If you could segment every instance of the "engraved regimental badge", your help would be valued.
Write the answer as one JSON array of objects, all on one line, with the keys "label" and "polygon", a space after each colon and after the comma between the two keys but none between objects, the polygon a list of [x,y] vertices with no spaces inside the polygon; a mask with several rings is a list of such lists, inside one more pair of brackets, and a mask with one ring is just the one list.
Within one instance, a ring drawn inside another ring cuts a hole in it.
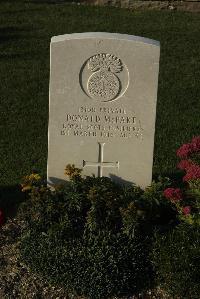
[{"label": "engraved regimental badge", "polygon": [[89,93],[92,98],[99,100],[105,100],[109,101],[117,97],[119,94],[121,86],[120,85],[120,81],[116,74],[122,71],[123,67],[120,59],[113,55],[107,54],[99,54],[94,56],[89,60],[88,65],[89,70],[94,73],[90,77],[88,81],[87,88]]},{"label": "engraved regimental badge", "polygon": [[88,59],[82,68],[80,75],[80,79],[81,86],[85,93],[91,98],[102,102],[106,102],[114,100],[122,96],[125,92],[128,87],[129,79],[128,69],[117,56],[110,54],[100,53],[102,54],[97,54]]}]

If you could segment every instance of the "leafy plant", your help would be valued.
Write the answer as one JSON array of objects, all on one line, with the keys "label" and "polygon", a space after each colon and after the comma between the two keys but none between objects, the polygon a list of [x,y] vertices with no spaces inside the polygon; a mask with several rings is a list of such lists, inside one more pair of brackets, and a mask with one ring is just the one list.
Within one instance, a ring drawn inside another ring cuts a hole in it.
[{"label": "leafy plant", "polygon": [[[37,182],[31,185],[29,181],[25,182],[33,187],[28,188],[29,200],[22,207],[22,216],[26,215],[27,230],[23,237],[21,247],[22,258],[33,270],[38,271],[49,280],[55,284],[62,285],[69,293],[87,296],[89,298],[107,298],[114,295],[137,294],[148,289],[153,283],[154,276],[150,259],[153,231],[155,227],[166,225],[175,219],[171,203],[164,198],[163,191],[169,181],[161,181],[144,190],[134,186],[124,187],[114,183],[109,178],[81,177],[80,172],[74,165],[67,165],[66,172],[70,179],[64,186],[57,186],[52,190]],[[163,221],[162,217],[163,209],[168,206],[170,212]]]}]

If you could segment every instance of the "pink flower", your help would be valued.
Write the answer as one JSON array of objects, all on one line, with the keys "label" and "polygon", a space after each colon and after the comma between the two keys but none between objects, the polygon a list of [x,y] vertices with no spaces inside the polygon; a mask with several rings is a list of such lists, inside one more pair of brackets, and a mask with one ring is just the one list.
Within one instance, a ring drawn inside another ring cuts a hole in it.
[{"label": "pink flower", "polygon": [[193,138],[191,143],[193,148],[193,151],[196,152],[200,151],[200,136],[195,137]]},{"label": "pink flower", "polygon": [[164,190],[164,196],[168,199],[172,200],[173,201],[178,201],[182,199],[182,194],[180,188],[168,188]]},{"label": "pink flower", "polygon": [[5,220],[3,211],[0,209],[0,226],[2,226]]},{"label": "pink flower", "polygon": [[177,166],[178,168],[183,170],[187,170],[192,166],[194,165],[192,161],[190,160],[181,160],[178,164]]},{"label": "pink flower", "polygon": [[189,215],[191,212],[191,207],[190,206],[186,206],[182,208],[182,211],[184,215]]},{"label": "pink flower", "polygon": [[187,170],[186,174],[183,178],[183,181],[187,181],[185,182],[192,180],[200,179],[200,166],[194,164],[190,166]]},{"label": "pink flower", "polygon": [[177,156],[180,158],[188,158],[188,157],[193,151],[193,147],[191,143],[187,143],[189,144],[183,144],[177,151]]}]

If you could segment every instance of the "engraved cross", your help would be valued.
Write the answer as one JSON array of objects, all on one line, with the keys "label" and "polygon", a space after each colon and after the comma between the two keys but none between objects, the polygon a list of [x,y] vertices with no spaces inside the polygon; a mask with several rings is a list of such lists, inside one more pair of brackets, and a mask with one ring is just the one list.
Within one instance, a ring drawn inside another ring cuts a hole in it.
[{"label": "engraved cross", "polygon": [[103,175],[103,168],[106,167],[114,167],[119,169],[119,161],[115,162],[104,162],[104,147],[105,143],[100,143],[99,141],[99,157],[98,162],[91,162],[83,160],[83,167],[98,167],[98,177],[102,177]]}]

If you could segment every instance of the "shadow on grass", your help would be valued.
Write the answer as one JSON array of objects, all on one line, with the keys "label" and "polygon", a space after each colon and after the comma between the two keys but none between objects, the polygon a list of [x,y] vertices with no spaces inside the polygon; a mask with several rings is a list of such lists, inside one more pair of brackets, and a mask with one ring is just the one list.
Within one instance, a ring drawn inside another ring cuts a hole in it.
[{"label": "shadow on grass", "polygon": [[15,217],[17,213],[19,207],[22,202],[26,199],[26,195],[21,191],[21,186],[19,185],[14,185],[12,186],[0,186],[0,207],[4,212],[6,218],[9,217]]},{"label": "shadow on grass", "polygon": [[[28,11],[28,13],[32,13],[35,12],[40,11],[40,10],[39,6],[38,8],[32,8],[31,10],[30,6],[28,9],[24,8],[25,9],[18,9],[10,10],[12,9],[8,10],[4,10],[1,12],[1,16],[5,15],[9,15],[9,16],[18,14],[23,13]],[[30,3],[30,1],[26,1],[28,2],[23,2],[26,3]]]},{"label": "shadow on grass", "polygon": [[8,42],[13,40],[14,41],[24,38],[27,39],[35,38],[36,37],[31,34],[27,34],[27,33],[32,33],[34,29],[34,32],[40,30],[40,28],[34,28],[30,26],[31,27],[24,27],[24,25],[22,29],[22,27],[12,26],[7,26],[5,27],[1,27],[0,30],[0,44]]},{"label": "shadow on grass", "polygon": [[32,59],[33,60],[35,58],[39,60],[39,53],[37,52],[34,53],[30,51],[31,52],[15,53],[9,53],[11,54],[4,53],[0,53],[0,60],[18,59],[22,59],[23,57],[23,61]]},{"label": "shadow on grass", "polygon": [[157,181],[159,180],[159,177],[165,178],[169,178],[169,179],[172,183],[174,186],[178,186],[180,187],[184,184],[183,181],[183,172],[179,170],[174,170],[176,171],[168,172],[164,172],[161,174],[155,172],[154,174],[153,172],[153,175],[152,180]]},{"label": "shadow on grass", "polygon": [[19,37],[17,33],[19,32],[19,29],[13,26],[6,26],[8,27],[4,27],[0,28],[0,40],[1,44],[8,41],[13,40],[17,40]]}]

